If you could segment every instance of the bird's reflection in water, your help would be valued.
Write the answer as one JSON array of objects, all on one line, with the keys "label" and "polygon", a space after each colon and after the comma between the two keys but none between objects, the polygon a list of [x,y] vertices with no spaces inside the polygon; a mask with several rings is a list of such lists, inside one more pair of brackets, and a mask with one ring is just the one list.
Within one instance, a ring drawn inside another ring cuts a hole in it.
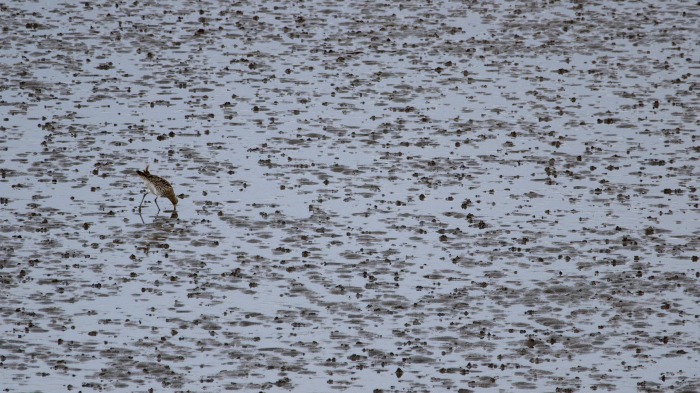
[{"label": "bird's reflection in water", "polygon": [[[175,220],[179,218],[179,214],[178,213],[176,209],[172,210],[170,215],[167,219],[165,215],[161,216],[159,210],[154,216],[153,214],[153,219],[150,223],[163,222],[171,220]],[[140,209],[138,209],[137,212],[142,222],[142,224],[146,224],[144,218]]]}]

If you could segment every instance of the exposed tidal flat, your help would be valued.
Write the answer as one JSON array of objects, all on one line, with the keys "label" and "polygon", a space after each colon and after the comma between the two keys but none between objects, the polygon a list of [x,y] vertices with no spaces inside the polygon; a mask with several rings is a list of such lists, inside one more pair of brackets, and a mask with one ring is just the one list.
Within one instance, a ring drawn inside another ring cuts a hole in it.
[{"label": "exposed tidal flat", "polygon": [[[694,2],[311,1],[216,2],[99,1],[95,2],[10,1],[0,5],[0,386],[3,392],[261,391],[346,392],[586,392],[591,391],[700,392],[700,119],[699,6]],[[167,199],[147,197],[139,212],[144,186],[135,173],[146,166],[172,183],[179,202],[175,212]]]}]

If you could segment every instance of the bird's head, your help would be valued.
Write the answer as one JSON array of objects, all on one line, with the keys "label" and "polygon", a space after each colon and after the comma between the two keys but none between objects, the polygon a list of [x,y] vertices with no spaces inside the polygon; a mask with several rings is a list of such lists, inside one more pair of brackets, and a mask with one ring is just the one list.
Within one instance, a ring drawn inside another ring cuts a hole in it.
[{"label": "bird's head", "polygon": [[174,207],[176,206],[178,202],[178,198],[175,196],[174,192],[170,192],[166,197],[170,200]]}]

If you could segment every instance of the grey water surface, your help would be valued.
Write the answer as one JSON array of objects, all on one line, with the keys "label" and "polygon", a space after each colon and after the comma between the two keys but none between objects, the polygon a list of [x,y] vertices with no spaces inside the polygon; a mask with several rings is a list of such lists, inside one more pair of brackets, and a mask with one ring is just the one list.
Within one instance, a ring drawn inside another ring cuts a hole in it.
[{"label": "grey water surface", "polygon": [[[586,392],[591,391],[700,392],[700,119],[700,8],[697,2],[345,1],[116,1],[9,1],[0,5],[0,382],[1,392],[265,391],[338,392]],[[167,199],[148,196],[139,213],[143,185],[134,172],[149,164],[152,172],[171,181],[180,200],[175,212]]]}]

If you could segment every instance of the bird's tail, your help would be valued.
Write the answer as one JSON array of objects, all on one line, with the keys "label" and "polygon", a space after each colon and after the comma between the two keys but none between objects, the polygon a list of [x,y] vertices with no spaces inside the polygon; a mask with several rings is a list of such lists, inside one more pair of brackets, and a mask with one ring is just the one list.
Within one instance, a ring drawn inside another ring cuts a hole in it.
[{"label": "bird's tail", "polygon": [[145,169],[144,171],[135,170],[138,176],[143,178],[147,178],[150,176],[149,167],[150,164],[148,164]]}]

